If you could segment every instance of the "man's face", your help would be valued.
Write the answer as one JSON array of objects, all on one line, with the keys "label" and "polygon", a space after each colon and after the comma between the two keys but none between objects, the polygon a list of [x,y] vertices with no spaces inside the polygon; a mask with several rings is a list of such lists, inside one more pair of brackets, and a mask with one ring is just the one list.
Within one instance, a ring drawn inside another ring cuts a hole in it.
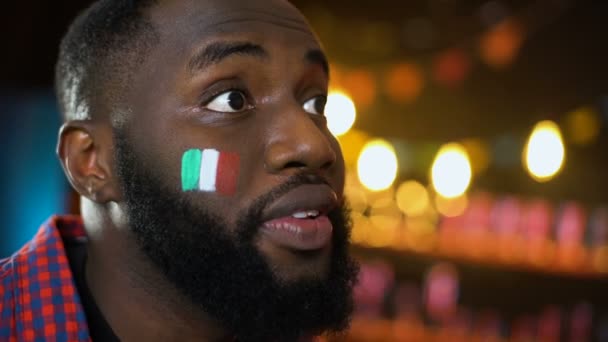
[{"label": "man's face", "polygon": [[[344,165],[338,143],[328,130],[322,113],[328,82],[326,64],[318,42],[299,13],[287,4],[279,1],[225,1],[220,4],[174,1],[151,8],[150,15],[160,34],[160,41],[137,71],[128,95],[131,115],[115,133],[117,166],[130,228],[143,251],[168,279],[189,299],[241,336],[255,339],[284,338],[344,327],[352,308],[351,291],[357,268],[348,256],[348,218],[343,206]],[[210,149],[229,153],[240,160],[228,171],[237,176],[233,191],[228,194],[217,192],[183,191],[183,154],[191,149],[200,150]]]}]

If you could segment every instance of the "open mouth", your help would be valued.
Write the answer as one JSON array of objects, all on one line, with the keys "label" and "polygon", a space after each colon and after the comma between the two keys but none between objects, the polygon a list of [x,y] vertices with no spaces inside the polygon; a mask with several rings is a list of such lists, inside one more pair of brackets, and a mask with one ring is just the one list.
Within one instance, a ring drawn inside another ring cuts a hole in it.
[{"label": "open mouth", "polygon": [[287,249],[305,251],[320,249],[327,245],[331,242],[333,226],[327,215],[332,209],[336,208],[338,203],[336,194],[330,187],[324,184],[309,184],[298,187],[281,198],[271,206],[265,215],[266,219],[261,228],[261,232],[274,244]]},{"label": "open mouth", "polygon": [[307,212],[297,212],[290,216],[276,219],[264,223],[262,227],[262,232],[268,236],[275,244],[291,249],[300,250],[312,250],[319,249],[325,246],[330,242],[333,229],[332,223],[326,215],[322,215],[317,211],[311,211]]}]

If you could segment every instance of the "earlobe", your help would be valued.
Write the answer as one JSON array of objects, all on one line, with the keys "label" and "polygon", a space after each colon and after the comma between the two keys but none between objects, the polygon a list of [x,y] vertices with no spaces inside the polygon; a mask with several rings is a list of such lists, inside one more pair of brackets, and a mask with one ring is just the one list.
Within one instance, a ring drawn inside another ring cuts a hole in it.
[{"label": "earlobe", "polygon": [[70,121],[61,127],[58,140],[57,153],[66,175],[73,188],[81,195],[97,203],[105,203],[119,200],[119,195],[113,180],[111,157],[111,151],[112,141],[110,128],[96,125],[89,121]]}]

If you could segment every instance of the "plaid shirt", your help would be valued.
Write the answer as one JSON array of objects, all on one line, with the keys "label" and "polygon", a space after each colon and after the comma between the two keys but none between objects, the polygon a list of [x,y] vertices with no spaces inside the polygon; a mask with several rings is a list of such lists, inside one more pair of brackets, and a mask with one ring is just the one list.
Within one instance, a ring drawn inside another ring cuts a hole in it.
[{"label": "plaid shirt", "polygon": [[81,218],[73,216],[54,216],[43,225],[31,241],[9,258],[0,260],[0,341],[90,341],[85,314],[83,310],[64,248],[63,240],[86,238]]}]

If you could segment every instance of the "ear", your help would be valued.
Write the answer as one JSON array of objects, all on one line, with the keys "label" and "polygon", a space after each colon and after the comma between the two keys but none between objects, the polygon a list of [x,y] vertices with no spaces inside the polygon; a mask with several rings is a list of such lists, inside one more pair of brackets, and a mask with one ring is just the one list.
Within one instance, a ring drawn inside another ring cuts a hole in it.
[{"label": "ear", "polygon": [[120,192],[113,172],[113,157],[112,152],[113,140],[110,126],[88,121],[71,121],[66,123],[61,127],[58,138],[57,153],[66,175],[73,188],[81,195],[95,202],[103,204],[113,201],[117,202],[121,200]]}]

